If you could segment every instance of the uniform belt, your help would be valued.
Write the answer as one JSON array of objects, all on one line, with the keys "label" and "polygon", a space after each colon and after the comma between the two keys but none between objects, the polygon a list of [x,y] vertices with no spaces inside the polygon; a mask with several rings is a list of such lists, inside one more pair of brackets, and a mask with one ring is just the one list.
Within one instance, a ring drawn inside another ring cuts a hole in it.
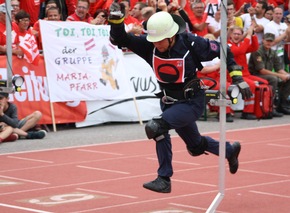
[{"label": "uniform belt", "polygon": [[194,79],[186,84],[183,89],[179,90],[173,90],[163,89],[161,93],[158,97],[162,97],[162,102],[166,104],[172,104],[179,101],[183,101],[192,99],[200,90],[201,89],[200,85],[200,81],[198,79]]},{"label": "uniform belt", "polygon": [[162,93],[163,91],[163,96],[170,97],[177,100],[183,100],[185,99],[183,91],[177,91],[163,90]]}]

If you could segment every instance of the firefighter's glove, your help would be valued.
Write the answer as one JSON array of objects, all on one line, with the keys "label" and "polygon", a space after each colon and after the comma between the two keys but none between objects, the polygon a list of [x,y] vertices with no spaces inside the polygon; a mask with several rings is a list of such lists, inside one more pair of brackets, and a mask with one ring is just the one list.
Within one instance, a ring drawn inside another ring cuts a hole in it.
[{"label": "firefighter's glove", "polygon": [[110,5],[109,12],[108,22],[111,24],[119,24],[123,23],[125,15],[125,5],[121,3],[118,3],[118,0],[114,0],[114,2]]},{"label": "firefighter's glove", "polygon": [[229,71],[229,73],[232,79],[232,83],[235,85],[237,85],[241,94],[243,99],[245,100],[251,98],[252,94],[251,90],[250,89],[248,84],[243,80],[242,75],[242,67],[238,65],[233,65],[228,69]]}]

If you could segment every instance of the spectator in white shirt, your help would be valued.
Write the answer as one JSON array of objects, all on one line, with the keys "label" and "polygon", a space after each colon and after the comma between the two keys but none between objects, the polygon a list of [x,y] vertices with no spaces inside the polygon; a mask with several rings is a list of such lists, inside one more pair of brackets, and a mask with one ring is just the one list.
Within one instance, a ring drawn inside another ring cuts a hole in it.
[{"label": "spectator in white shirt", "polygon": [[283,17],[283,11],[281,8],[277,7],[274,10],[273,16],[273,20],[271,21],[265,26],[264,33],[271,33],[275,35],[275,39],[271,48],[273,50],[277,52],[277,54],[281,60],[281,61],[283,65],[282,69],[284,69],[284,47],[285,39],[287,38],[287,34],[286,31],[288,27],[286,23],[281,22],[281,21]]}]

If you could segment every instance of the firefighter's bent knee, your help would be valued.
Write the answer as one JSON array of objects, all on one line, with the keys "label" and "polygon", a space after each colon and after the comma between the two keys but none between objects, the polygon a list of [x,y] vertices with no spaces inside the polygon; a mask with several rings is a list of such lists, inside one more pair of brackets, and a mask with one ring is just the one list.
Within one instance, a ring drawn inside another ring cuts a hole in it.
[{"label": "firefighter's bent knee", "polygon": [[163,139],[164,138],[164,134],[168,133],[169,129],[169,125],[166,121],[161,118],[163,117],[154,117],[152,120],[148,121],[148,122],[145,127],[145,131],[148,138],[149,139],[154,139],[155,141],[159,141]]}]

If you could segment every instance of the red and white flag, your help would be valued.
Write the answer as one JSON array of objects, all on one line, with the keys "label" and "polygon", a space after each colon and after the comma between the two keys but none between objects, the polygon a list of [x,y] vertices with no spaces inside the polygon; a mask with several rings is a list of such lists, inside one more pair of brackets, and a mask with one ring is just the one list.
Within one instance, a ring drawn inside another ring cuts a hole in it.
[{"label": "red and white flag", "polygon": [[19,34],[19,46],[22,50],[24,54],[24,59],[26,59],[28,63],[30,63],[36,65],[38,64],[39,56],[39,52],[36,40],[34,36],[29,30],[25,35],[26,36],[20,36]]}]

